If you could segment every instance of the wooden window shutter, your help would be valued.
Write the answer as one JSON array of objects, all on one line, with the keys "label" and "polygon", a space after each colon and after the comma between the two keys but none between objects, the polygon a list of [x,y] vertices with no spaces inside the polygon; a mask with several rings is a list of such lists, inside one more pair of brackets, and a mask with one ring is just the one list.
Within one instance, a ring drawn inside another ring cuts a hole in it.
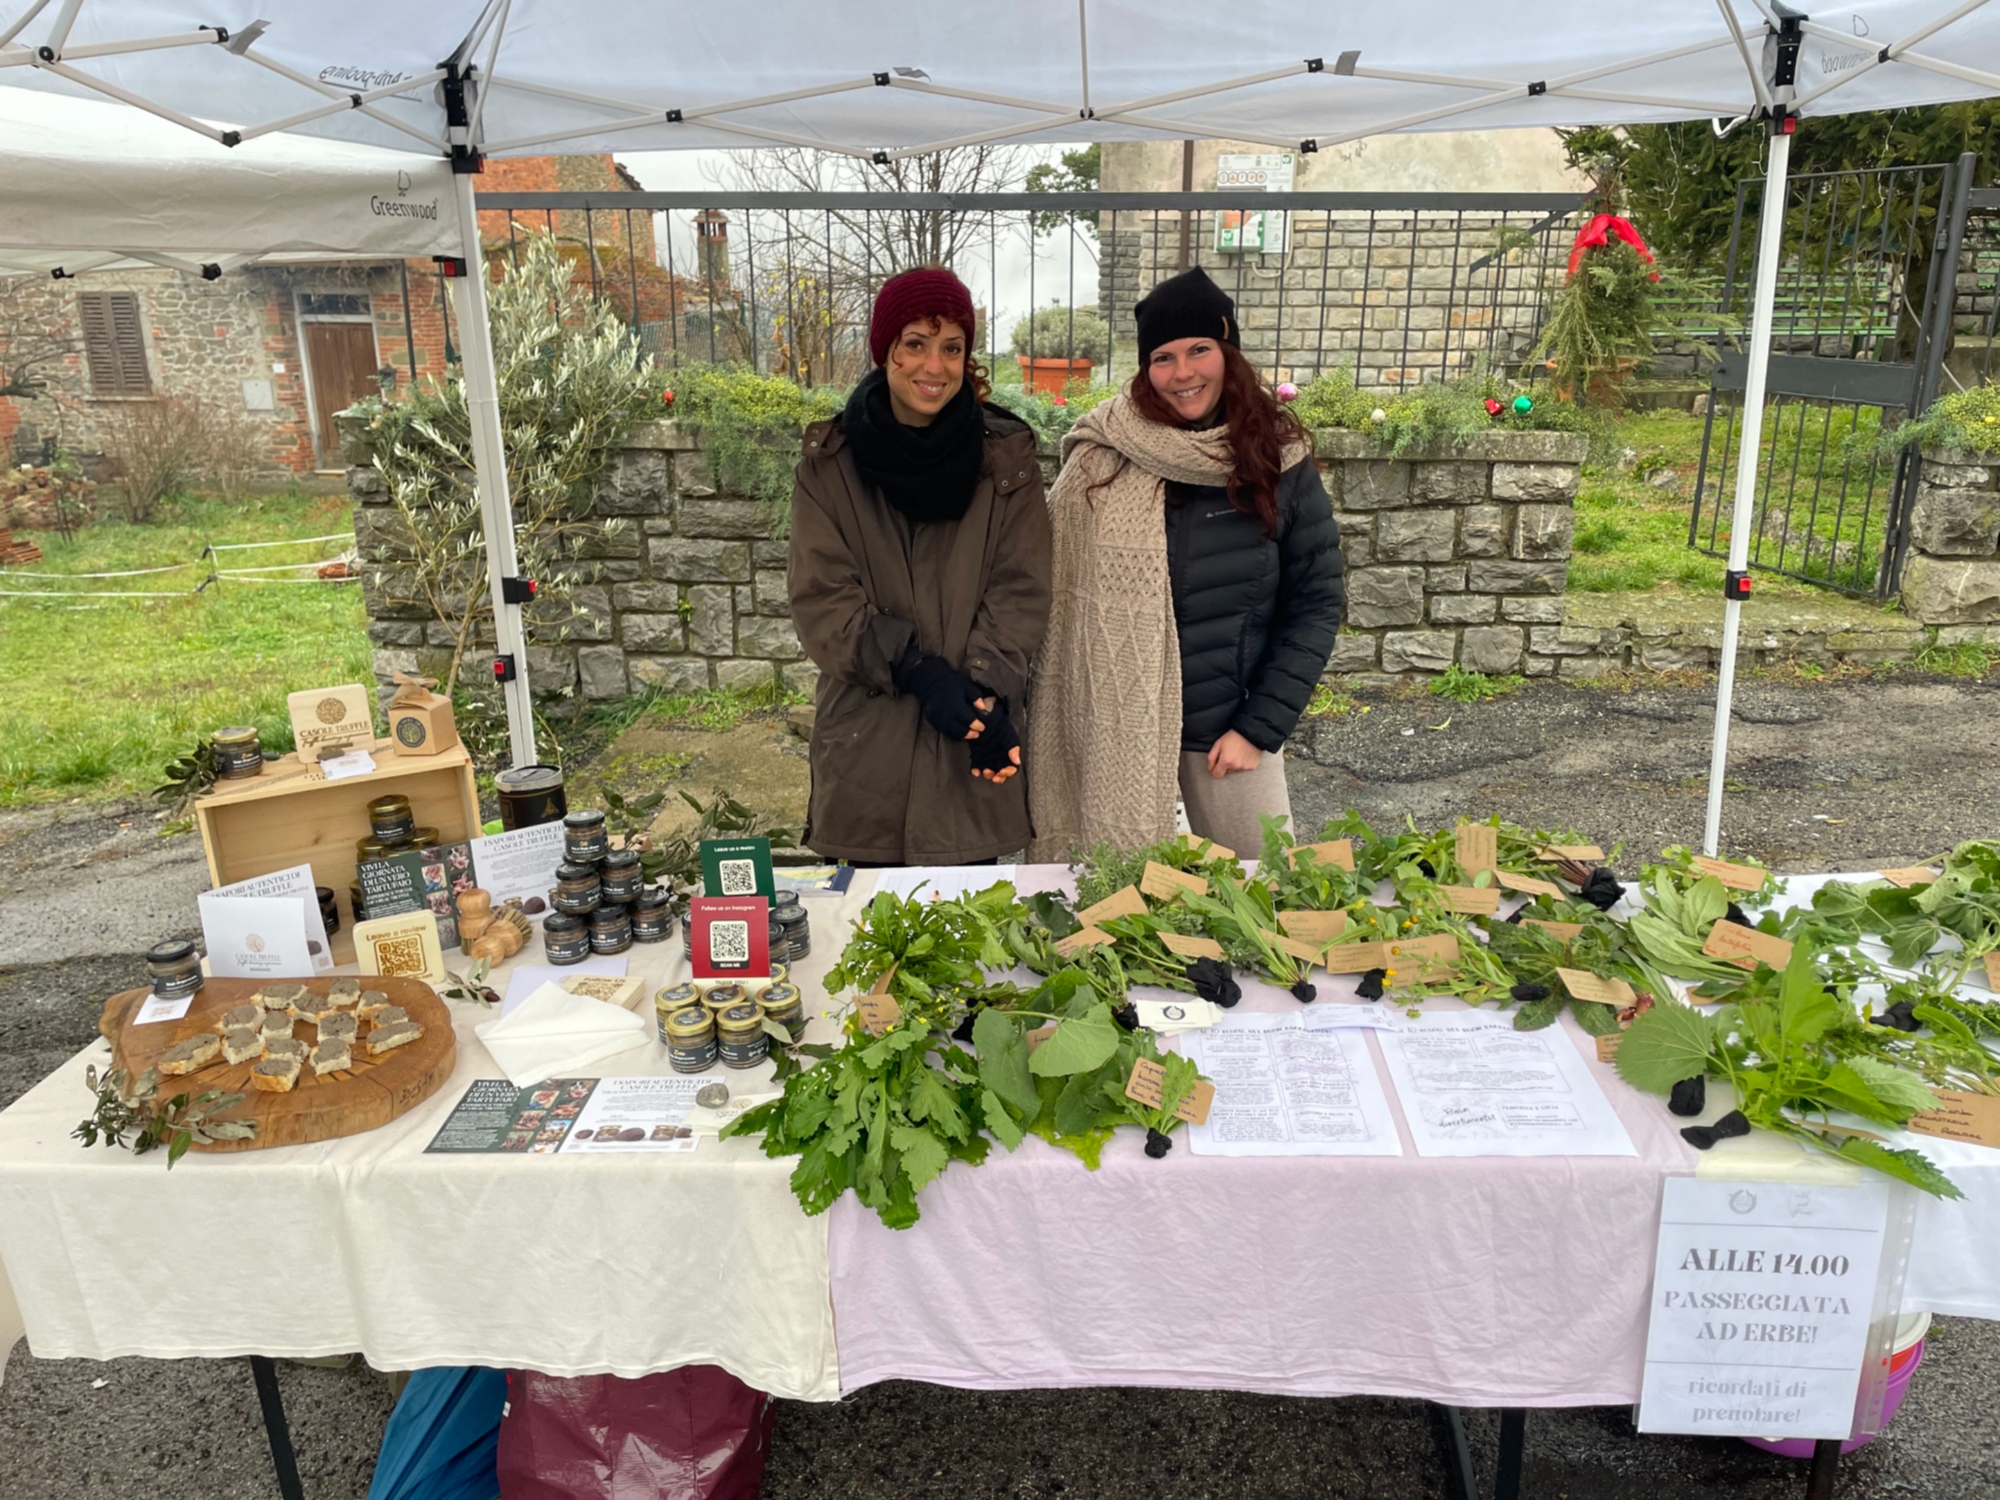
[{"label": "wooden window shutter", "polygon": [[144,395],[152,390],[137,295],[129,292],[90,292],[78,294],[78,313],[93,392],[106,395]]}]

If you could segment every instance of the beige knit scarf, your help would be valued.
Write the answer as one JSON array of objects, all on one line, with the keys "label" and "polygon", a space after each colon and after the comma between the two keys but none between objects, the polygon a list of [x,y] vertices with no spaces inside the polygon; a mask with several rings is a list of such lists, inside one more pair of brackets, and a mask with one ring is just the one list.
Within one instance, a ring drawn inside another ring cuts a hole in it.
[{"label": "beige knit scarf", "polygon": [[1152,422],[1120,394],[1082,416],[1063,442],[1063,467],[1049,497],[1053,532],[1053,598],[1049,630],[1033,672],[1024,763],[1036,836],[1028,852],[1032,861],[1056,861],[1102,838],[1130,850],[1173,834],[1182,725],[1180,668],[1164,527],[1164,481],[1216,486],[1225,482],[1233,467],[1226,426],[1194,431]]}]

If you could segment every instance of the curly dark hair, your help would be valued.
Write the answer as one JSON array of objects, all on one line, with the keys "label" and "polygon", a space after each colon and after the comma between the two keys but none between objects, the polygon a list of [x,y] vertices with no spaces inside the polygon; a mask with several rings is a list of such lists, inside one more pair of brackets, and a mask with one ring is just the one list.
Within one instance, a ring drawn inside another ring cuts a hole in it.
[{"label": "curly dark hair", "polygon": [[[1259,518],[1268,536],[1275,533],[1277,522],[1277,487],[1284,470],[1284,448],[1307,440],[1306,430],[1294,414],[1279,401],[1235,345],[1218,343],[1224,359],[1223,393],[1220,409],[1226,417],[1235,467],[1224,488],[1230,504],[1241,513]],[[1128,396],[1146,419],[1168,426],[1186,426],[1153,385],[1143,364],[1128,385]]]},{"label": "curly dark hair", "polygon": [[[965,356],[965,379],[971,383],[977,400],[983,403],[990,400],[992,392],[989,376],[978,358],[973,345],[976,329],[963,329],[968,344]],[[956,326],[957,320],[933,315],[928,318],[913,320],[924,323],[928,332],[937,335],[945,322],[950,321]]]}]

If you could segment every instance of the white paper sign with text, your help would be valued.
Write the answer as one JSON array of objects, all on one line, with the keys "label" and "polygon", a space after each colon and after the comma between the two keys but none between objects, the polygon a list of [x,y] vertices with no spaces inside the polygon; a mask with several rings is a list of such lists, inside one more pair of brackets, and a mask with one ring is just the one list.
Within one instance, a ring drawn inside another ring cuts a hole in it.
[{"label": "white paper sign with text", "polygon": [[1869,1340],[1888,1221],[1889,1187],[1877,1181],[1846,1186],[1673,1177],[1665,1181],[1638,1426],[1646,1432],[1845,1440],[1853,1430],[1861,1379],[1870,1359]]}]

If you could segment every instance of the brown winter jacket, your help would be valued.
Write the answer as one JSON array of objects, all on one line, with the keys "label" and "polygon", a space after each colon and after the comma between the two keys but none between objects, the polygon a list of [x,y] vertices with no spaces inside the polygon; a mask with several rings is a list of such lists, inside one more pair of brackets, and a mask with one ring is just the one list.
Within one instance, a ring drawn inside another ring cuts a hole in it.
[{"label": "brown winter jacket", "polygon": [[1008,700],[1025,745],[1024,698],[1028,662],[1042,643],[1051,605],[1051,530],[1031,429],[991,406],[985,408],[985,464],[969,510],[958,522],[912,523],[859,478],[837,419],[807,429],[793,499],[789,569],[791,613],[805,651],[821,671],[811,752],[812,781],[806,842],[822,856],[909,865],[966,863],[1018,852],[1031,838],[1026,782],[1033,765],[998,786],[971,775],[968,744],[947,741],[923,719],[918,698],[895,692],[890,669],[913,639],[919,651],[941,656]]}]

